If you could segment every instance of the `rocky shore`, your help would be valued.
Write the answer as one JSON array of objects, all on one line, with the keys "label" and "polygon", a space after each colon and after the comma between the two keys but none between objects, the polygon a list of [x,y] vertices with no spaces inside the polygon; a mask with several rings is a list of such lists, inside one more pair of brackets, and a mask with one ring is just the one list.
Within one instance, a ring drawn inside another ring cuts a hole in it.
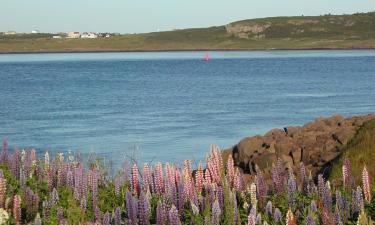
[{"label": "rocky shore", "polygon": [[259,135],[245,138],[231,148],[223,151],[223,157],[225,160],[229,157],[233,157],[235,166],[239,167],[246,175],[250,179],[255,173],[256,164],[264,172],[266,177],[271,177],[271,166],[280,158],[284,165],[285,170],[292,169],[297,172],[302,162],[315,178],[318,173],[323,173],[327,172],[335,159],[342,154],[346,145],[355,135],[361,126],[368,121],[375,119],[375,114],[368,114],[370,115],[345,118],[339,114],[328,118],[318,118],[314,121],[301,126],[294,126],[271,130],[263,136]]}]

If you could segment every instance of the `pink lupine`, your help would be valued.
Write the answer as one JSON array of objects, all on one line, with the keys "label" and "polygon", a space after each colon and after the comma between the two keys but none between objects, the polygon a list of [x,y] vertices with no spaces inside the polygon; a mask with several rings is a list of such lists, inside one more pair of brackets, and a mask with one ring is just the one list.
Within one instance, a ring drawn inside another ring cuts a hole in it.
[{"label": "pink lupine", "polygon": [[162,194],[163,192],[164,182],[163,173],[162,164],[159,162],[158,162],[155,167],[154,175],[155,191],[158,194]]},{"label": "pink lupine", "polygon": [[235,173],[233,181],[233,184],[232,184],[235,189],[237,190],[241,190],[241,178],[242,174],[240,172],[238,167],[236,167]]},{"label": "pink lupine", "polygon": [[187,174],[191,174],[191,161],[189,160],[184,160],[183,165],[184,163],[184,173]]},{"label": "pink lupine", "polygon": [[166,169],[166,182],[173,183],[177,182],[176,181],[175,172],[175,168],[168,163],[167,162],[165,167]]},{"label": "pink lupine", "polygon": [[362,175],[363,189],[364,196],[366,201],[369,203],[371,202],[371,196],[370,183],[370,179],[368,171],[366,165],[365,165],[363,169]]},{"label": "pink lupine", "polygon": [[255,225],[256,223],[256,219],[254,214],[250,213],[248,216],[248,221],[247,225]]},{"label": "pink lupine", "polygon": [[0,178],[0,208],[5,208],[6,192],[7,187],[6,186],[6,178],[5,180],[2,176],[2,178]]},{"label": "pink lupine", "polygon": [[115,194],[117,197],[118,195],[119,197],[120,191],[121,182],[120,177],[115,177],[114,182],[114,186]]},{"label": "pink lupine", "polygon": [[145,163],[143,169],[143,185],[145,190],[150,189],[148,190],[152,190],[151,186],[152,182],[152,177],[150,168],[147,163]]},{"label": "pink lupine", "polygon": [[234,164],[233,159],[231,153],[228,157],[227,164],[227,176],[229,184],[232,186],[234,185],[235,174],[233,173],[235,173],[234,168]]},{"label": "pink lupine", "polygon": [[202,189],[203,185],[203,169],[201,164],[199,164],[198,168],[195,174],[195,186],[198,193],[200,193]]},{"label": "pink lupine", "polygon": [[212,183],[211,178],[210,172],[209,169],[206,169],[204,173],[204,183],[206,187],[210,185]]},{"label": "pink lupine", "polygon": [[184,191],[185,201],[191,199],[192,195],[192,179],[190,175],[189,174],[185,174],[184,177],[184,185],[183,187]]},{"label": "pink lupine", "polygon": [[181,174],[179,169],[177,168],[175,168],[175,181],[176,185],[179,185],[181,181]]},{"label": "pink lupine", "polygon": [[14,195],[13,200],[13,216],[17,225],[21,224],[21,197],[18,195]]},{"label": "pink lupine", "polygon": [[139,192],[139,173],[138,168],[135,162],[132,167],[132,189],[133,195],[138,196]]},{"label": "pink lupine", "polygon": [[349,159],[345,158],[343,164],[342,168],[343,178],[343,183],[344,187],[347,187],[349,185],[350,177],[350,163]]}]

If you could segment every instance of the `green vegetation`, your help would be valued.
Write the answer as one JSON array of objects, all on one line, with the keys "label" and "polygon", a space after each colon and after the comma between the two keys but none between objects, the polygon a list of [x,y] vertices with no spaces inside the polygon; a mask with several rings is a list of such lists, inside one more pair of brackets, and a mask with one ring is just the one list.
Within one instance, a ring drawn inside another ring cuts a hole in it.
[{"label": "green vegetation", "polygon": [[[340,159],[334,164],[331,175],[331,179],[337,179],[341,177],[342,171],[343,159],[347,158],[351,161],[352,166],[351,170],[353,175],[356,179],[357,183],[361,183],[362,175],[362,169],[360,165],[367,165],[368,170],[371,177],[375,177],[375,165],[374,161],[375,157],[375,120],[372,120],[364,125],[358,132],[356,136],[352,139],[345,149],[344,153]],[[374,185],[374,181],[371,181],[371,184]]]},{"label": "green vegetation", "polygon": [[375,48],[375,12],[349,15],[329,15],[309,17],[277,17],[239,21],[227,25],[207,28],[177,30],[173,31],[122,35],[108,38],[88,39],[52,39],[52,34],[0,35],[0,52],[75,52],[98,51],[148,51],[171,50],[244,50],[281,49],[322,49],[369,48]]}]

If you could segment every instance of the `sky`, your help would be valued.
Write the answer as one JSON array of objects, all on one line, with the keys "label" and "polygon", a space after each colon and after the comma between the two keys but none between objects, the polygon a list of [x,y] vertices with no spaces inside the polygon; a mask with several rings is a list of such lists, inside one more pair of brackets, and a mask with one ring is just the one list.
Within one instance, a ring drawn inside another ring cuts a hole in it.
[{"label": "sky", "polygon": [[65,32],[72,31],[134,33],[149,32],[187,28],[204,27],[222,25],[239,20],[264,17],[279,16],[311,15],[336,14],[348,14],[358,12],[367,12],[375,10],[375,0],[214,0],[106,0],[0,0],[0,31],[30,32],[35,29],[44,32]]}]

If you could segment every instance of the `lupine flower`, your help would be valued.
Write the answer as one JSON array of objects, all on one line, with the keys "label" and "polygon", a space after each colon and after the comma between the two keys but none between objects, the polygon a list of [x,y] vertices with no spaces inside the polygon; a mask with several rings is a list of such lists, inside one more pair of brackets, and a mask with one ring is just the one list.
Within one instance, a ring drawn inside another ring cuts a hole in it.
[{"label": "lupine flower", "polygon": [[242,175],[239,170],[237,166],[236,168],[235,173],[233,180],[233,184],[232,184],[235,189],[237,190],[241,190],[241,177]]},{"label": "lupine flower", "polygon": [[332,197],[331,192],[330,183],[328,180],[326,183],[326,186],[324,190],[324,194],[323,199],[324,207],[330,209],[332,208]]},{"label": "lupine flower", "polygon": [[117,197],[120,193],[120,189],[121,183],[120,177],[115,177],[114,182],[114,188],[115,194]]},{"label": "lupine flower", "polygon": [[5,208],[6,192],[7,187],[6,186],[6,181],[3,177],[1,178],[0,179],[0,208]]},{"label": "lupine flower", "polygon": [[56,189],[54,187],[53,190],[51,194],[51,203],[52,205],[57,203],[59,200],[59,195]]},{"label": "lupine flower", "polygon": [[173,205],[172,205],[171,209],[169,211],[168,215],[169,221],[169,225],[181,225],[181,223],[178,212],[177,208]]},{"label": "lupine flower", "polygon": [[222,214],[218,200],[216,199],[213,204],[212,207],[212,224],[220,224],[221,216],[221,212]]},{"label": "lupine flower", "polygon": [[162,225],[166,224],[167,220],[167,213],[165,204],[160,201],[158,201],[156,211],[156,224],[158,225]]},{"label": "lupine flower", "polygon": [[291,172],[290,171],[287,185],[288,193],[288,201],[289,207],[294,208],[295,204],[296,190],[297,189],[296,184],[295,178],[293,172]]},{"label": "lupine flower", "polygon": [[192,211],[194,215],[199,215],[199,208],[192,202],[190,202],[191,208]]},{"label": "lupine flower", "polygon": [[364,195],[367,202],[370,203],[371,201],[371,196],[370,183],[370,179],[368,171],[366,165],[365,165],[363,169],[362,175],[363,189]]},{"label": "lupine flower", "polygon": [[261,224],[261,222],[262,218],[260,213],[259,212],[256,218],[256,224]]},{"label": "lupine flower", "polygon": [[124,182],[127,182],[128,181],[129,167],[129,162],[126,160],[125,159],[122,165],[123,172],[123,176]]},{"label": "lupine flower", "polygon": [[103,225],[110,225],[110,216],[109,212],[106,212],[103,217]]},{"label": "lupine flower", "polygon": [[327,210],[329,209],[323,208],[322,217],[321,215],[322,220],[322,224],[324,225],[328,225],[332,224],[332,219],[329,211]]},{"label": "lupine flower", "polygon": [[118,207],[115,209],[114,218],[114,224],[117,225],[121,225],[121,209],[122,208]]},{"label": "lupine flower", "polygon": [[335,211],[333,215],[333,224],[338,225],[342,224],[342,222],[339,210],[337,206],[335,207]]},{"label": "lupine flower", "polygon": [[248,221],[247,225],[255,225],[256,223],[256,218],[255,217],[251,212],[248,216]]},{"label": "lupine flower", "polygon": [[39,213],[37,213],[37,217],[36,215],[34,222],[34,225],[42,225],[42,221]]},{"label": "lupine flower", "polygon": [[202,189],[203,185],[203,171],[202,166],[203,165],[199,164],[198,168],[195,174],[195,186],[198,193],[200,193]]},{"label": "lupine flower", "polygon": [[234,185],[234,174],[235,176],[234,171],[235,173],[234,168],[234,164],[232,155],[231,153],[228,157],[227,164],[227,176],[229,184],[232,186]]},{"label": "lupine flower", "polygon": [[183,165],[184,163],[184,172],[183,170],[184,174],[189,174],[190,176],[191,172],[191,161],[189,160],[184,160]]},{"label": "lupine flower", "polygon": [[13,200],[13,216],[17,225],[21,224],[21,197],[18,195],[14,195]]},{"label": "lupine flower", "polygon": [[126,196],[126,207],[129,220],[129,223],[132,225],[136,225],[137,223],[137,213],[138,215],[137,208],[137,204],[136,200],[129,191],[127,191]]},{"label": "lupine flower", "polygon": [[257,174],[255,178],[256,182],[257,192],[260,199],[260,201],[262,201],[266,198],[268,190],[266,189],[268,189],[264,179],[263,174],[259,167],[257,165],[256,168],[256,172]]},{"label": "lupine flower", "polygon": [[212,184],[210,183],[212,182],[210,173],[209,169],[206,169],[204,173],[204,181],[205,187],[206,187]]},{"label": "lupine flower", "polygon": [[317,206],[315,201],[313,200],[312,200],[310,205],[310,209],[313,213],[317,212]]},{"label": "lupine flower", "polygon": [[92,200],[94,208],[95,208],[96,205],[97,207],[97,203],[98,199],[97,201],[98,189],[98,177],[96,169],[94,168],[91,172],[91,177],[92,193]]},{"label": "lupine flower", "polygon": [[289,208],[288,212],[287,210],[286,219],[286,225],[297,225],[294,215],[291,209]]},{"label": "lupine flower", "polygon": [[5,208],[0,208],[0,224],[6,224],[6,223],[8,220],[9,219],[9,215],[7,211],[5,210],[3,209]]},{"label": "lupine flower", "polygon": [[281,211],[277,208],[275,209],[274,218],[276,222],[281,222],[282,218],[282,216]]},{"label": "lupine flower", "polygon": [[343,184],[345,188],[348,184],[348,183],[350,176],[350,163],[349,159],[345,158],[343,164],[342,168],[343,178]]},{"label": "lupine flower", "polygon": [[84,210],[86,210],[87,206],[87,201],[86,196],[83,196],[80,201],[80,208]]},{"label": "lupine flower", "polygon": [[275,186],[276,191],[280,194],[281,193],[283,192],[283,187],[282,170],[282,162],[280,158],[279,157],[276,163],[272,168],[272,180]]},{"label": "lupine flower", "polygon": [[316,223],[312,215],[310,213],[306,218],[306,220],[305,225],[316,225]]},{"label": "lupine flower", "polygon": [[156,165],[154,174],[155,192],[160,195],[163,193],[164,181],[163,177],[163,173],[162,166],[160,162],[159,161]]},{"label": "lupine flower", "polygon": [[137,165],[134,162],[132,169],[132,190],[134,195],[137,196],[138,196],[139,192],[139,173]]},{"label": "lupine flower", "polygon": [[152,190],[151,186],[152,182],[152,177],[150,168],[147,163],[145,163],[143,169],[143,185],[146,190],[148,189]]},{"label": "lupine flower", "polygon": [[359,210],[363,210],[364,209],[364,205],[363,194],[362,190],[360,186],[358,186],[356,192],[356,197],[357,199],[356,203],[358,204]]},{"label": "lupine flower", "polygon": [[257,198],[256,194],[257,192],[257,185],[256,187],[255,183],[252,183],[250,186],[250,192],[251,204],[255,207],[257,207]]},{"label": "lupine flower", "polygon": [[306,193],[307,191],[307,181],[306,170],[305,166],[303,162],[301,162],[300,165],[300,178],[301,188],[301,192]]},{"label": "lupine flower", "polygon": [[272,202],[270,201],[268,201],[266,205],[266,214],[270,217],[272,217],[273,213],[273,209]]},{"label": "lupine flower", "polygon": [[150,208],[150,204],[147,198],[146,197],[144,192],[142,191],[140,195],[140,198],[138,204],[139,220],[139,224],[144,225],[149,225]]},{"label": "lupine flower", "polygon": [[95,206],[94,209],[95,222],[98,223],[100,223],[101,219],[101,212],[99,208],[100,207]]}]

